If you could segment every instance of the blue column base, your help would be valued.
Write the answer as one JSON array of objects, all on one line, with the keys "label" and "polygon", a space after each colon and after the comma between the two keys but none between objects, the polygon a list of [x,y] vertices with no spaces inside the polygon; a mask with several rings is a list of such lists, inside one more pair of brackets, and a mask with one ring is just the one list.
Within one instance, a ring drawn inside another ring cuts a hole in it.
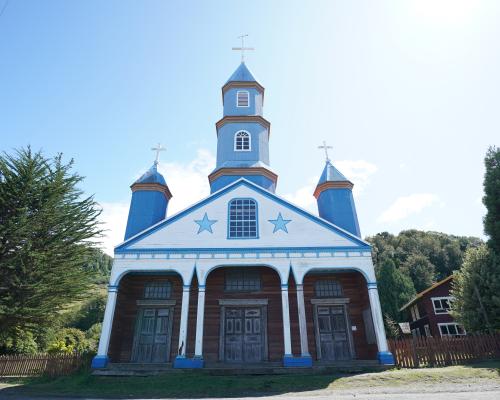
[{"label": "blue column base", "polygon": [[385,365],[395,365],[395,361],[392,353],[388,351],[384,351],[386,352],[378,352],[378,353],[377,357],[380,364]]},{"label": "blue column base", "polygon": [[108,356],[97,355],[92,359],[91,368],[94,369],[102,369],[106,367],[108,363],[109,359]]},{"label": "blue column base", "polygon": [[175,360],[174,361],[173,366],[174,368],[183,369],[195,369],[204,368],[204,362],[203,358],[188,358],[181,356],[177,356]]},{"label": "blue column base", "polygon": [[312,359],[310,356],[293,357],[292,355],[285,355],[283,359],[283,365],[288,368],[291,367],[312,367],[313,364]]}]

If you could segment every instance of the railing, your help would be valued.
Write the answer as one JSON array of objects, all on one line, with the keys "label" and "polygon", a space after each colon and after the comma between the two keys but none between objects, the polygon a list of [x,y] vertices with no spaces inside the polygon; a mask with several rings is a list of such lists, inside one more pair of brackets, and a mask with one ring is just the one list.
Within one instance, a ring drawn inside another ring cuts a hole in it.
[{"label": "railing", "polygon": [[392,339],[388,341],[389,347],[395,358],[396,365],[404,368],[433,367],[463,364],[474,361],[500,358],[500,335],[471,335],[456,337],[446,337],[440,338],[428,337],[397,339]]},{"label": "railing", "polygon": [[23,355],[0,355],[0,377],[11,377],[34,376],[44,375],[53,376],[67,375],[77,371],[82,367],[90,364],[91,355],[74,353],[75,354],[45,354]]}]

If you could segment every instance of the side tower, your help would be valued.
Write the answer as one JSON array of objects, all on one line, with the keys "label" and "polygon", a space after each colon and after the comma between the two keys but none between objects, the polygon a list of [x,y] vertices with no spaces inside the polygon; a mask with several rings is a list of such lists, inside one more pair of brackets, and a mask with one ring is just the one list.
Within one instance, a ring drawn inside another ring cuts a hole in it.
[{"label": "side tower", "polygon": [[215,170],[208,176],[212,193],[243,177],[274,193],[277,181],[277,175],[270,170],[269,163],[269,146],[270,124],[263,116],[264,87],[258,83],[243,61],[222,88],[223,112],[223,118],[216,123],[217,137],[217,161]]},{"label": "side tower", "polygon": [[172,195],[163,176],[157,170],[158,161],[155,161],[152,167],[131,185],[132,195],[125,235],[125,240],[131,237],[162,220],[166,218],[168,203]]},{"label": "side tower", "polygon": [[332,165],[329,159],[327,159],[325,167],[315,190],[314,195],[317,200],[319,215],[321,218],[325,219],[339,227],[361,238],[356,210],[352,192],[353,184],[341,173]]}]

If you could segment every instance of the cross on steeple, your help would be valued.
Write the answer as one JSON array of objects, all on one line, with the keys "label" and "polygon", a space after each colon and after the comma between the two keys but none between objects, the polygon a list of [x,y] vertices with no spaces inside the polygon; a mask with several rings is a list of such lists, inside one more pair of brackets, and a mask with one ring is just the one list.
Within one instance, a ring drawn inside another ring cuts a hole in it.
[{"label": "cross on steeple", "polygon": [[326,141],[323,141],[323,145],[322,146],[318,146],[318,149],[324,149],[325,152],[326,162],[329,162],[330,160],[328,154],[328,149],[333,149],[333,147],[327,145]]},{"label": "cross on steeple", "polygon": [[156,152],[156,155],[154,164],[157,165],[159,161],[159,155],[161,151],[166,151],[166,148],[164,147],[159,143],[158,144],[156,147],[151,148],[151,150]]},{"label": "cross on steeple", "polygon": [[241,51],[241,62],[244,63],[244,54],[245,50],[254,50],[254,48],[250,47],[245,47],[244,45],[244,41],[245,37],[248,37],[248,34],[245,34],[237,37],[240,39],[241,39],[241,47],[233,47],[232,50],[237,50]]}]

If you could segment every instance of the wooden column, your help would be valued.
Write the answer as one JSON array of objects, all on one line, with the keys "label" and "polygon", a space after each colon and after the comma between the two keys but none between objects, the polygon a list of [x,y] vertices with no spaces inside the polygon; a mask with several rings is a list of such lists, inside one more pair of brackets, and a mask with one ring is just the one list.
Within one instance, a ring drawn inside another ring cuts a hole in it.
[{"label": "wooden column", "polygon": [[388,351],[387,339],[385,333],[383,320],[380,303],[377,286],[375,282],[371,283],[371,281],[368,285],[368,291],[372,316],[376,338],[379,353]]},{"label": "wooden column", "polygon": [[301,356],[304,357],[310,357],[308,346],[307,328],[303,289],[303,284],[296,284],[297,302],[298,308],[299,330],[300,334]]},{"label": "wooden column", "polygon": [[190,289],[190,285],[183,285],[182,304],[181,311],[180,328],[179,337],[178,356],[185,357],[186,352],[187,340],[187,329],[188,321],[189,305]]},{"label": "wooden column", "polygon": [[117,286],[108,286],[108,297],[106,306],[105,311],[101,335],[98,347],[98,356],[105,356],[107,357],[110,339],[112,326],[116,303],[118,288]]},{"label": "wooden column", "polygon": [[289,306],[288,285],[286,284],[281,284],[282,303],[283,325],[284,343],[284,347],[285,357],[291,357],[292,355],[291,343],[290,324]]},{"label": "wooden column", "polygon": [[204,319],[205,297],[205,285],[199,285],[198,290],[197,318],[196,325],[195,355],[193,356],[196,358],[203,358],[203,339]]}]

